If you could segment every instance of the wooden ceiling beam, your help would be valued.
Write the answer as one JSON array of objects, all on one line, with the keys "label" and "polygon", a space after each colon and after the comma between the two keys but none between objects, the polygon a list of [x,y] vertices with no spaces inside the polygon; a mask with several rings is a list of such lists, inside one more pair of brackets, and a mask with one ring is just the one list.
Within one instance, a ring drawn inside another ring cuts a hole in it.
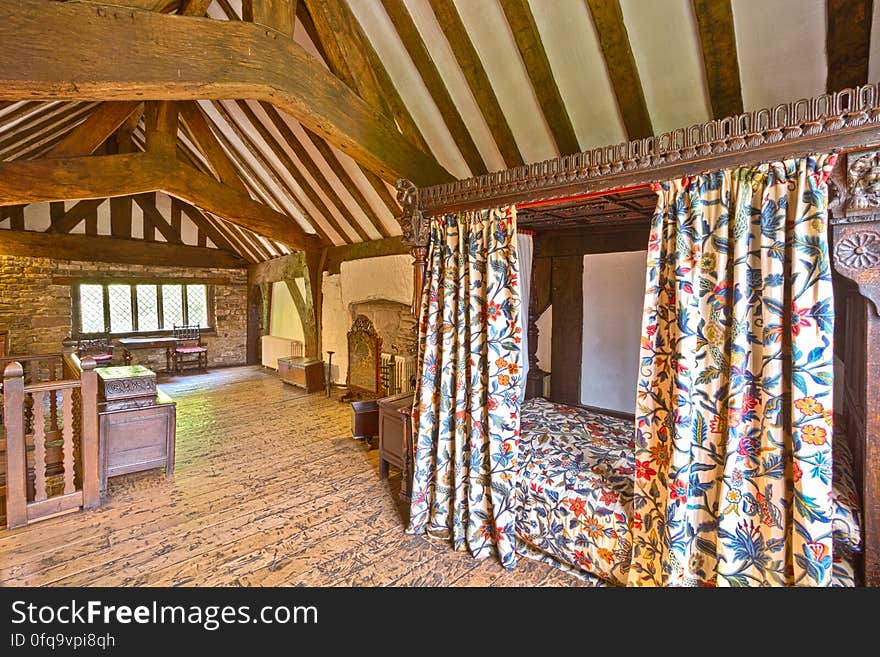
[{"label": "wooden ceiling beam", "polygon": [[[89,100],[139,100],[145,97],[164,100],[250,98],[272,102],[388,181],[405,176],[422,185],[454,178],[431,156],[417,148],[402,136],[393,122],[354,93],[291,39],[272,38],[265,29],[251,23],[159,14],[132,9],[76,3],[49,3],[38,0],[11,0],[0,5],[0,99]],[[72,58],[58,43],[75,43],[79,54]]]},{"label": "wooden ceiling beam", "polygon": [[[273,106],[266,104],[262,104],[262,108],[278,132],[326,196],[361,239],[367,242],[371,239],[329,183],[311,156],[298,140],[284,120]],[[244,102],[240,101],[243,110],[248,116],[252,123],[259,124],[259,129],[264,139],[271,138],[271,136],[250,108]],[[283,150],[279,150],[291,171],[296,170],[296,166]],[[344,234],[340,235],[348,242],[352,241]],[[322,201],[321,205],[330,212]]]},{"label": "wooden ceiling beam", "polygon": [[[403,135],[420,150],[426,153],[432,152],[372,45],[347,7],[334,0],[334,5],[326,6],[322,0],[304,0],[299,3],[297,16],[331,71],[351,89],[361,97],[368,96],[378,103],[374,108],[387,116],[392,116]],[[342,44],[355,52],[360,69],[368,72],[360,76],[357,69],[353,70],[343,50]],[[309,5],[315,3],[319,18],[317,23]],[[337,20],[333,25],[329,22],[334,16]],[[367,61],[366,66],[361,59],[365,56]]]},{"label": "wooden ceiling beam", "polygon": [[320,241],[316,236],[307,234],[287,216],[252,200],[248,195],[224,185],[181,162],[156,157],[147,153],[127,154],[0,163],[0,205],[76,199],[98,199],[156,191],[163,191],[223,218],[295,248],[307,250],[320,248]]},{"label": "wooden ceiling beam", "polygon": [[711,107],[714,120],[743,113],[743,103],[734,24],[731,0],[691,0],[699,29],[702,54]]},{"label": "wooden ceiling beam", "polygon": [[29,116],[27,120],[23,121],[13,130],[8,132],[8,136],[0,140],[0,159],[11,159],[21,157],[29,151],[40,146],[52,135],[61,128],[65,133],[71,124],[78,120],[82,120],[84,114],[89,113],[94,108],[94,103],[69,103],[60,105],[45,113],[40,113],[36,116]]},{"label": "wooden ceiling beam", "polygon": [[555,140],[557,149],[561,156],[581,151],[572,123],[557,85],[536,24],[527,0],[501,0],[501,5],[539,103]]},{"label": "wooden ceiling beam", "polygon": [[826,48],[828,68],[826,86],[826,91],[831,92],[868,83],[870,46],[873,11],[873,0],[827,0],[826,7],[827,26],[826,39]]},{"label": "wooden ceiling beam", "polygon": [[51,234],[30,231],[4,230],[0,242],[0,254],[5,255],[41,257],[68,260],[79,260],[127,264],[180,266],[187,267],[237,268],[247,267],[247,262],[238,256],[223,250],[131,239],[121,239],[116,237],[75,234]]},{"label": "wooden ceiling beam", "polygon": [[282,33],[288,37],[293,37],[297,0],[242,0],[242,19],[264,26]]},{"label": "wooden ceiling beam", "polygon": [[87,199],[79,201],[63,214],[57,221],[53,220],[49,228],[46,232],[53,233],[69,233],[93,211],[104,202],[105,199]]},{"label": "wooden ceiling beam", "polygon": [[205,15],[212,1],[213,0],[183,0],[181,7],[178,11],[178,15],[197,17],[201,17]]},{"label": "wooden ceiling beam", "polygon": [[136,101],[109,101],[100,104],[90,116],[71,131],[58,143],[43,156],[46,157],[68,157],[90,155],[113,134],[131,116],[138,110],[140,103]]},{"label": "wooden ceiling beam", "polygon": [[210,128],[208,121],[197,102],[193,101],[188,101],[180,104],[180,115],[188,130],[192,140],[199,149],[220,181],[229,186],[246,192],[245,185],[239,177],[236,168]]},{"label": "wooden ceiling beam", "polygon": [[[379,233],[384,237],[391,237],[390,233],[349,174],[338,157],[329,144],[311,131],[304,129],[309,139],[345,188],[351,195]],[[396,215],[399,210],[396,206],[391,212]]]},{"label": "wooden ceiling beam", "polygon": [[487,172],[487,168],[463,118],[426,46],[416,25],[402,0],[382,0],[383,6],[405,48],[429,92],[472,175],[479,175]]},{"label": "wooden ceiling beam", "polygon": [[620,5],[617,0],[586,0],[588,7],[593,19],[600,45],[617,102],[629,140],[647,137],[653,135],[653,129],[638,71],[630,44]]},{"label": "wooden ceiling beam", "polygon": [[224,249],[233,252],[238,252],[235,248],[224,234],[220,232],[202,211],[188,203],[182,201],[178,199],[173,199],[173,201],[181,210],[196,226],[217,248]]},{"label": "wooden ceiling beam", "polygon": [[178,228],[176,231],[173,226],[168,222],[158,209],[156,205],[156,195],[154,193],[140,194],[133,197],[134,202],[141,208],[144,221],[150,223],[154,229],[161,233],[168,243],[184,244]]},{"label": "wooden ceiling beam", "polygon": [[[308,224],[314,228],[318,223],[315,218],[307,211],[290,185],[278,172],[262,151],[253,143],[251,138],[245,133],[244,129],[220,101],[214,101],[212,106],[222,119],[232,130],[240,142],[259,166],[271,180],[272,185],[263,185],[265,193],[283,210],[285,205],[282,195],[287,199],[287,203],[296,207]],[[260,180],[253,166],[240,156],[240,164],[248,169],[253,180]],[[325,208],[318,207],[326,219],[335,229],[341,230],[332,215],[328,216],[324,212]],[[228,148],[233,151],[235,149],[225,135],[219,134]]]},{"label": "wooden ceiling beam", "polygon": [[[259,257],[249,241],[244,240],[241,236],[245,231],[234,224],[228,222],[209,213],[203,212],[194,206],[195,210],[201,213],[209,223],[215,226],[237,253],[246,258],[253,261],[258,261]],[[186,142],[180,140],[178,146],[178,154],[181,159],[206,175],[214,175],[211,171],[195,153]],[[245,186],[245,191],[252,197],[259,198],[261,194],[250,188],[250,183],[243,178],[241,179]],[[330,244],[329,239],[320,229],[316,228],[322,240]]]},{"label": "wooden ceiling beam", "polygon": [[524,161],[507,120],[476,50],[468,35],[458,12],[452,0],[429,0],[434,14],[444,34],[463,73],[469,87],[485,119],[507,167],[523,165]]}]

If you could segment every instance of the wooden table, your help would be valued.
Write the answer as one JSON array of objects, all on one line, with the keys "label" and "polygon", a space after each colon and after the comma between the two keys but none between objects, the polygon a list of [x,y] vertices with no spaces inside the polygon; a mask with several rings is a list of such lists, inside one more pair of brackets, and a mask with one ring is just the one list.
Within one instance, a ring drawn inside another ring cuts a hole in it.
[{"label": "wooden table", "polygon": [[171,372],[171,357],[173,350],[177,346],[178,342],[177,338],[167,336],[165,337],[121,338],[116,341],[123,349],[124,364],[131,365],[132,356],[131,352],[135,350],[162,349],[164,347],[166,355],[166,372]]}]

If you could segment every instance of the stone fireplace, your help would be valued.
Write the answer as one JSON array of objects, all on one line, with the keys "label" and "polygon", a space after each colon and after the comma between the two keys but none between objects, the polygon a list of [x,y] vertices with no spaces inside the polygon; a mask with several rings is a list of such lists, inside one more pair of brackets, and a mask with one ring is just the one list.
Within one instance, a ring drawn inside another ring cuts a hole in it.
[{"label": "stone fireplace", "polygon": [[404,356],[412,354],[415,343],[415,332],[416,321],[412,316],[409,305],[389,300],[373,300],[369,301],[351,303],[349,309],[350,323],[359,315],[364,315],[371,320],[382,340],[382,352]]}]

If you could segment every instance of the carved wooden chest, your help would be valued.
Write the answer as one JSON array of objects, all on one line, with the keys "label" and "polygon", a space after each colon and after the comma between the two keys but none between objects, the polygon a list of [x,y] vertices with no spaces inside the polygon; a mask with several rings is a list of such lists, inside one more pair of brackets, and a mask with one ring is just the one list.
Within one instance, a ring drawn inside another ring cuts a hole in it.
[{"label": "carved wooden chest", "polygon": [[152,370],[139,365],[134,366],[118,366],[97,368],[99,394],[105,401],[110,401],[140,397],[152,397],[156,395],[156,375]]}]

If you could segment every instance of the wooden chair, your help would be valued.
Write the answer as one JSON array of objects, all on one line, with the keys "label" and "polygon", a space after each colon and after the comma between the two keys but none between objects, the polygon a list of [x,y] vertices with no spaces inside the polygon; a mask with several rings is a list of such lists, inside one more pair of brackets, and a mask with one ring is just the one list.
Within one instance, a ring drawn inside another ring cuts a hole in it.
[{"label": "wooden chair", "polygon": [[109,338],[101,337],[78,340],[76,351],[77,356],[82,359],[89,355],[96,362],[98,367],[112,366],[114,363],[114,349]]},{"label": "wooden chair", "polygon": [[179,341],[172,354],[172,366],[175,373],[179,373],[188,364],[194,364],[198,369],[207,370],[207,347],[201,342],[200,329],[199,325],[173,325],[173,336]]}]

